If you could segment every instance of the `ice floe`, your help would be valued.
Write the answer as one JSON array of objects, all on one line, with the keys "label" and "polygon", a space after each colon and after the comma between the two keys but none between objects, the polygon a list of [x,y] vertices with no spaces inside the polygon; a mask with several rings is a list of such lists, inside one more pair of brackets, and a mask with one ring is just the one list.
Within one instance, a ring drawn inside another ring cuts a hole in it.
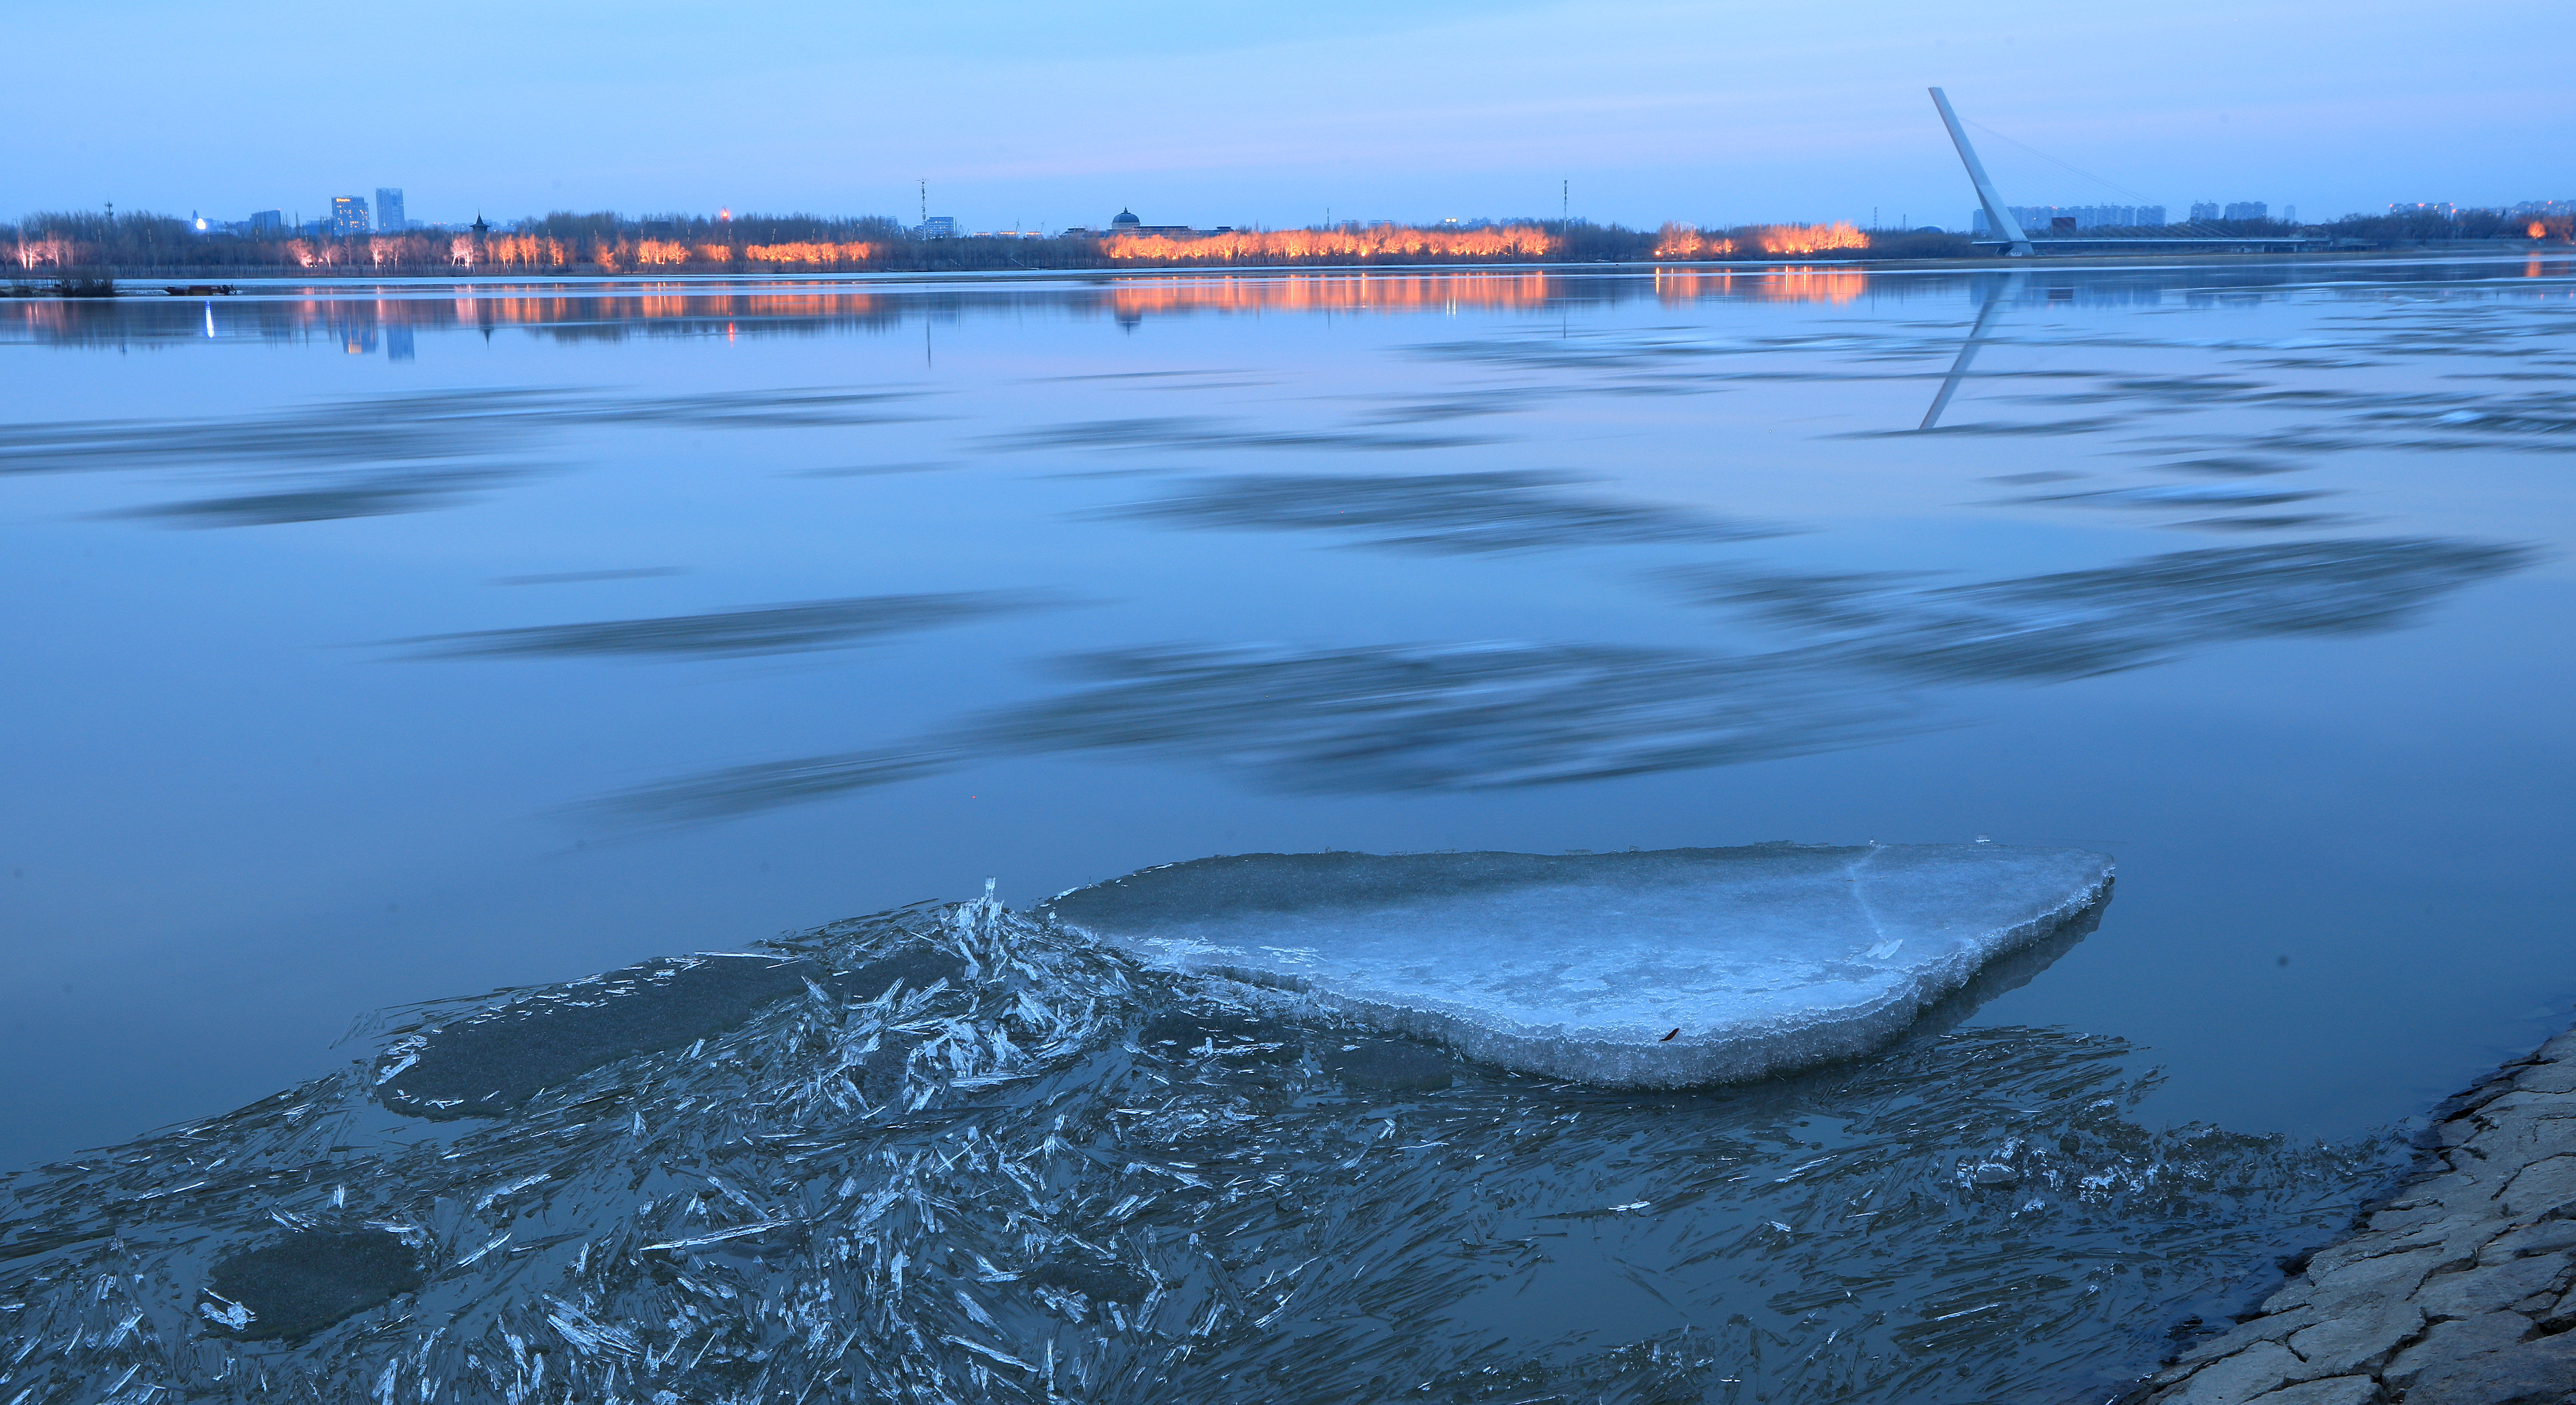
[{"label": "ice floe", "polygon": [[1673,1087],[1746,1079],[1866,1052],[1901,1032],[1931,1003],[1963,987],[1990,962],[2083,920],[2109,896],[2111,859],[2085,850],[1976,844],[1833,847],[1785,844],[1590,855],[1321,853],[1224,856],[1155,868],[1060,895],[1044,909],[1073,928],[1169,969],[1312,993],[1334,1010],[1389,1031],[1434,1039],[1504,1067],[1611,1085]]}]

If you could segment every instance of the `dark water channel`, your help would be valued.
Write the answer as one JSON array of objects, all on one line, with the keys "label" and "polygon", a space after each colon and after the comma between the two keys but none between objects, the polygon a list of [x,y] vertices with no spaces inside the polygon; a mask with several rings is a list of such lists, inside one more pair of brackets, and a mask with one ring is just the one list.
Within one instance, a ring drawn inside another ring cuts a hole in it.
[{"label": "dark water channel", "polygon": [[[188,1301],[220,1246],[361,1215],[398,1227],[429,1273],[409,1322],[260,1348],[268,1377],[479,1398],[818,1399],[877,1378],[922,1399],[1038,1386],[1089,1399],[1516,1398],[1570,1390],[1684,1399],[2081,1399],[2154,1359],[2176,1319],[2227,1310],[2367,1193],[2405,1119],[2570,1016],[2570,452],[2576,452],[2576,262],[2510,259],[1939,273],[1356,273],[957,282],[247,288],[240,297],[0,304],[0,526],[9,737],[0,843],[0,1168],[131,1142],[8,1191],[0,1303],[72,1400],[223,1369]],[[1878,1061],[1719,1095],[1610,1096],[1475,1070],[1421,1097],[1336,1083],[1325,1060],[1196,1063],[1120,1042],[1156,1005],[1002,914],[817,925],[984,888],[1015,905],[1145,865],[1218,853],[1968,841],[1982,836],[2115,854],[2117,898],[2044,972]],[[931,940],[1029,963],[1024,1009],[970,988],[832,1021],[774,1010],[697,1053],[607,1073],[617,1118],[563,1104],[495,1124],[422,1124],[370,1107],[364,1073],[408,1003],[749,946],[784,931],[824,964]],[[800,1060],[900,1040],[950,1041],[907,1119],[850,1122]],[[615,1276],[694,1236],[723,1262]],[[171,1142],[138,1135],[253,1104]]]}]

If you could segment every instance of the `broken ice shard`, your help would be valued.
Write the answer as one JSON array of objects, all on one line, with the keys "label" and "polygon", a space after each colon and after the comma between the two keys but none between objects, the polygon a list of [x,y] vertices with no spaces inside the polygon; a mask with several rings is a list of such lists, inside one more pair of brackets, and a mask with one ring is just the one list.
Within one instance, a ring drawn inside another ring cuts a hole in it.
[{"label": "broken ice shard", "polygon": [[1386,856],[1346,853],[1229,855],[1164,866],[1061,894],[1045,908],[1068,926],[1167,968],[1311,993],[1354,1019],[1402,1034],[1440,1040],[1477,1059],[1525,1071],[1614,1086],[1673,1087],[1743,1080],[1870,1051],[1902,1032],[1934,1001],[1958,991],[1998,958],[2083,926],[2109,895],[2113,862],[2097,852],[1984,844],[1831,847],[1785,844],[1559,857],[1495,852]]}]

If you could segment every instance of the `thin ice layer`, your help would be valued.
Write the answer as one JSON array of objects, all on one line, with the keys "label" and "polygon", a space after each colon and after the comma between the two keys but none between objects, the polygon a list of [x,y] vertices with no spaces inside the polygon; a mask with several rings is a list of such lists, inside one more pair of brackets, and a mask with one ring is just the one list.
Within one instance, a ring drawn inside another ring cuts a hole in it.
[{"label": "thin ice layer", "polygon": [[847,998],[873,998],[899,982],[918,988],[965,979],[965,966],[950,955],[911,950],[841,973],[816,963],[740,954],[705,954],[654,961],[578,981],[456,1021],[397,1047],[378,1078],[378,1099],[394,1111],[436,1119],[508,1115],[540,1092],[605,1064],[639,1054],[675,1048],[734,1028],[764,1006],[820,989]]},{"label": "thin ice layer", "polygon": [[1399,1032],[1442,1039],[1473,1057],[1514,1068],[1614,1086],[1674,1087],[1742,1080],[1866,1052],[1902,1031],[1929,1003],[1960,988],[1991,961],[2060,929],[2108,898],[2112,861],[2077,849],[1975,845],[1838,847],[1774,845],[1556,857],[1492,852],[1385,856],[1347,853],[1230,855],[1155,868],[1060,895],[1047,909],[1068,925],[1167,968],[1313,992],[1352,1016]]},{"label": "thin ice layer", "polygon": [[201,1310],[217,1328],[246,1339],[298,1339],[422,1287],[424,1280],[415,1252],[396,1235],[373,1229],[352,1232],[305,1228],[260,1246],[236,1252],[214,1265],[208,1290],[213,1302]]}]

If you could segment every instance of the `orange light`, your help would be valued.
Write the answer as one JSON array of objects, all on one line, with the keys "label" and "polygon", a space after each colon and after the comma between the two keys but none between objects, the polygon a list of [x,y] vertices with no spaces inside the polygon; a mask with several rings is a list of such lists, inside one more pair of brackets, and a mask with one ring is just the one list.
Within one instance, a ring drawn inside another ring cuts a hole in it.
[{"label": "orange light", "polygon": [[1791,270],[1750,281],[1752,296],[1762,301],[1843,304],[1857,300],[1866,290],[1868,275],[1857,270]]},{"label": "orange light", "polygon": [[21,267],[56,266],[74,265],[85,261],[80,257],[79,246],[73,241],[57,237],[37,240],[27,240],[22,237],[17,246],[17,258]]},{"label": "orange light", "polygon": [[1734,240],[1720,235],[1712,235],[1679,223],[1668,223],[1661,227],[1655,258],[1708,258],[1725,257],[1736,253],[1738,247]]},{"label": "orange light", "polygon": [[848,263],[865,263],[874,252],[874,247],[868,243],[795,242],[746,246],[742,255],[748,262],[828,267]]},{"label": "orange light", "polygon": [[405,266],[428,262],[431,243],[426,237],[416,236],[371,236],[367,242],[370,260],[376,267]]},{"label": "orange light", "polygon": [[1391,312],[1430,308],[1510,309],[1539,307],[1547,303],[1552,285],[1546,272],[1531,271],[1522,273],[1300,274],[1265,278],[1221,277],[1123,281],[1113,286],[1112,311],[1120,317],[1199,312],[1238,313],[1279,312]]},{"label": "orange light", "polygon": [[1128,234],[1115,235],[1102,242],[1103,254],[1115,261],[1151,261],[1161,263],[1274,262],[1326,259],[1453,258],[1542,257],[1555,252],[1557,241],[1536,226],[1512,226],[1473,230],[1424,230],[1387,223],[1358,230],[1243,231],[1184,237]]},{"label": "orange light", "polygon": [[1770,273],[1749,272],[1739,276],[1733,270],[1657,269],[1654,284],[1660,300],[1673,306],[1712,297],[1739,296],[1765,302],[1845,304],[1857,300],[1867,289],[1868,274],[1852,269],[1791,269]]},{"label": "orange light", "polygon": [[[1097,299],[1080,305],[1122,318],[1156,315],[1312,313],[1397,315],[1449,311],[1537,312],[1567,292],[1562,274],[1535,268],[1464,268],[1435,270],[1313,269],[1257,274],[1188,271],[1105,278]],[[642,291],[597,295],[527,295],[381,303],[375,319],[382,325],[549,326],[575,321],[603,325],[663,322],[694,329],[722,327],[728,340],[739,340],[745,328],[823,318],[884,319],[908,314],[905,298],[809,282],[757,291]],[[1854,268],[1792,266],[1768,269],[1669,267],[1654,271],[1655,294],[1671,304],[1718,296],[1783,303],[1850,303],[1867,292],[1869,274]],[[0,300],[0,324],[51,327],[65,325],[61,305],[42,299]],[[288,315],[300,326],[337,328],[347,305],[324,298],[290,303]],[[2534,271],[2552,268],[2548,261],[2534,260]]]},{"label": "orange light", "polygon": [[1854,225],[1840,221],[1823,225],[1785,225],[1760,227],[1755,236],[1763,252],[1773,254],[1808,254],[1846,249],[1865,249],[1868,245],[1868,237]]},{"label": "orange light", "polygon": [[565,267],[575,262],[573,248],[563,241],[543,236],[521,234],[493,236],[485,242],[485,255],[490,262],[506,267]]}]

